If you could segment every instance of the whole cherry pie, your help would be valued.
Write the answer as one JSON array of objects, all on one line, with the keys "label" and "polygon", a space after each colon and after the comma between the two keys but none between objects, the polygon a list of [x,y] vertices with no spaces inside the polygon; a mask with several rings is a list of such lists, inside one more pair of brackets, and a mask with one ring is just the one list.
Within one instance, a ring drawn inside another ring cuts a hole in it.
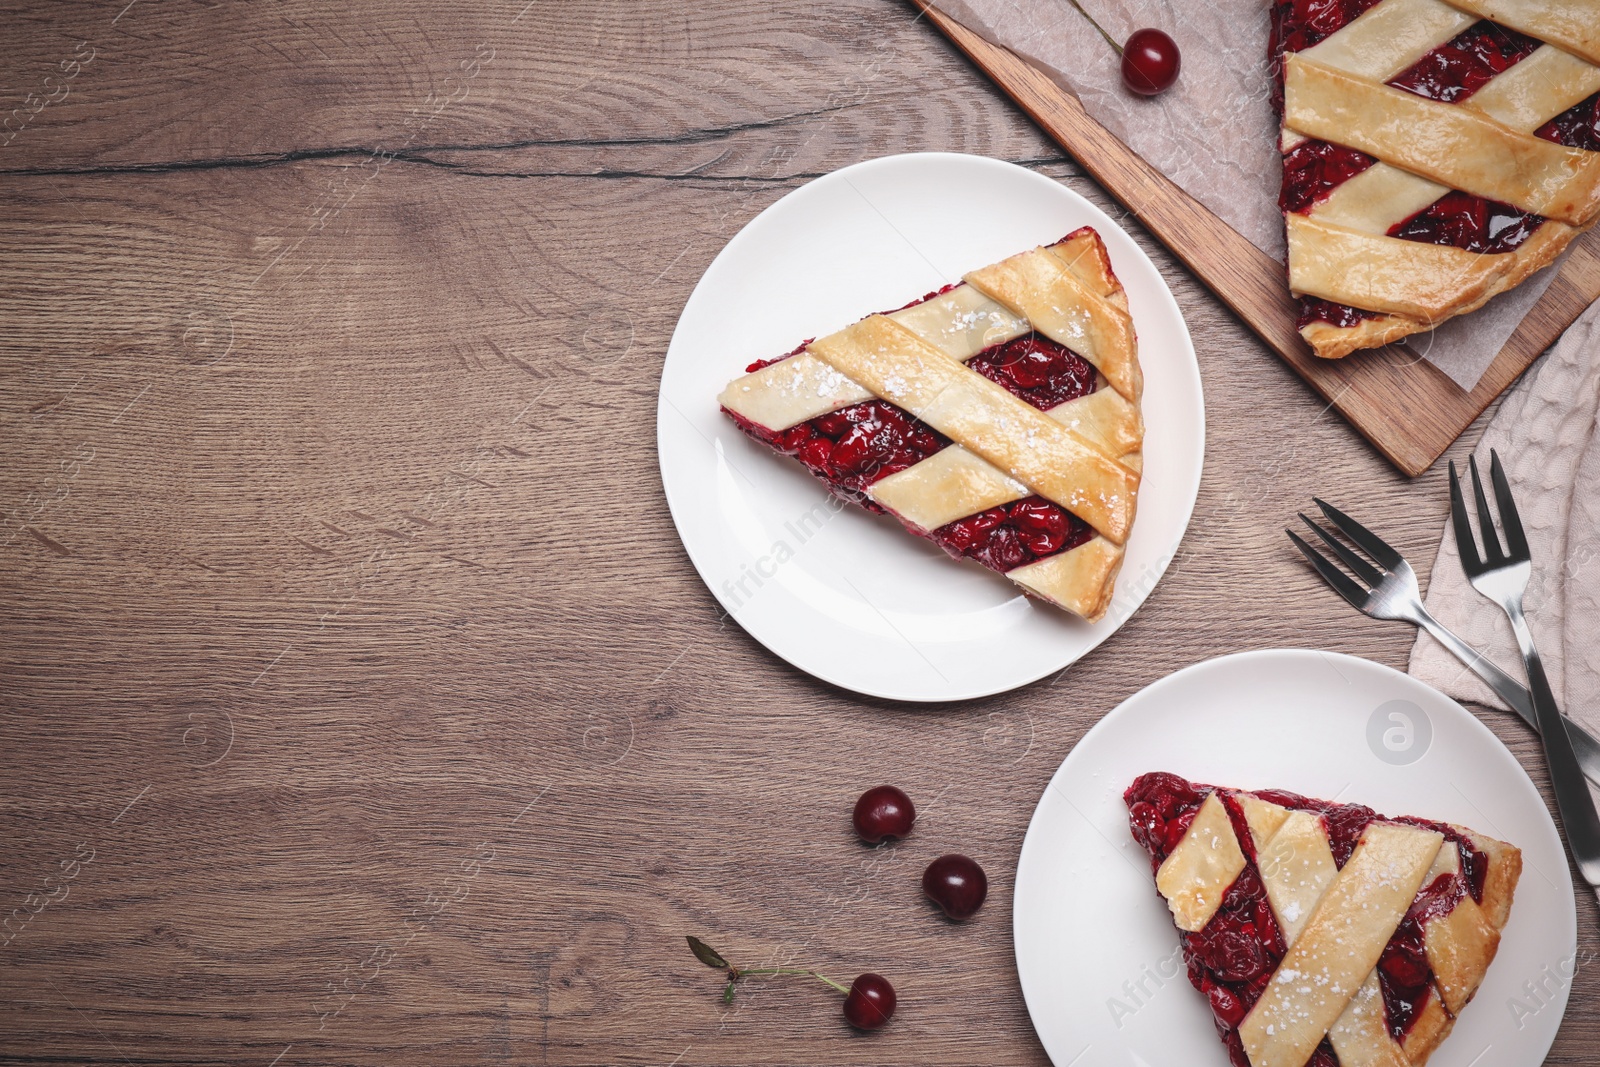
[{"label": "whole cherry pie", "polygon": [[1127,300],[1098,233],[1085,226],[1061,240],[971,272],[962,281],[889,313],[871,315],[838,332],[805,343],[779,359],[755,363],[720,395],[720,405],[749,436],[796,460],[840,498],[895,517],[911,532],[934,541],[953,557],[970,559],[1005,575],[1027,592],[1093,621],[1105,614],[1133,521],[1142,463],[1141,373]]},{"label": "whole cherry pie", "polygon": [[1286,220],[1290,287],[1300,300],[1299,330],[1319,356],[1336,357],[1391,342],[1477,308],[1549,264],[1600,215],[1600,9],[1594,0],[1274,0],[1271,55],[1282,117],[1283,181],[1280,202]]},{"label": "whole cherry pie", "polygon": [[1364,806],[1310,799],[1277,789],[1249,792],[1196,784],[1167,772],[1141,775],[1124,794],[1133,836],[1151,855],[1156,882],[1178,926],[1190,980],[1207,998],[1234,1067],[1421,1067],[1447,1035],[1494,959],[1521,870],[1519,849],[1465,828],[1411,817],[1387,818]]}]

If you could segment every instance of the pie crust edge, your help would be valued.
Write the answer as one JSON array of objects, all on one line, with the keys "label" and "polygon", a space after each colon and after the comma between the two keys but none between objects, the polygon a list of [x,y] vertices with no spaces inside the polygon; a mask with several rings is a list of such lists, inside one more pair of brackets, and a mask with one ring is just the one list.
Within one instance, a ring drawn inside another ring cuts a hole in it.
[{"label": "pie crust edge", "polygon": [[1510,269],[1485,287],[1477,297],[1449,310],[1434,321],[1424,321],[1396,315],[1381,315],[1346,328],[1322,321],[1311,322],[1299,330],[1317,357],[1328,359],[1343,358],[1358,350],[1380,347],[1409,336],[1430,331],[1450,318],[1478,310],[1496,296],[1520,286],[1538,271],[1553,264],[1572,243],[1593,228],[1595,224],[1579,228],[1548,220],[1529,240],[1512,252],[1499,254],[1511,259]]}]

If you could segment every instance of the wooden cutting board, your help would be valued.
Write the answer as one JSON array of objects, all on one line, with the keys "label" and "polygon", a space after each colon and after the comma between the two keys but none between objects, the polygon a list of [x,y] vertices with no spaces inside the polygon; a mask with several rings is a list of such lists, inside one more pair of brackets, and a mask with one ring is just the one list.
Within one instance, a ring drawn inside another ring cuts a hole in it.
[{"label": "wooden cutting board", "polygon": [[1085,112],[1079,100],[1028,61],[988,41],[923,0],[911,2],[1082,166],[1130,211],[1315,390],[1398,468],[1412,477],[1421,473],[1600,295],[1600,239],[1593,230],[1575,243],[1556,276],[1471,392],[1464,390],[1412,349],[1399,345],[1358,353],[1339,361],[1316,358],[1294,327],[1296,305],[1287,288],[1284,268],[1132,151]]}]

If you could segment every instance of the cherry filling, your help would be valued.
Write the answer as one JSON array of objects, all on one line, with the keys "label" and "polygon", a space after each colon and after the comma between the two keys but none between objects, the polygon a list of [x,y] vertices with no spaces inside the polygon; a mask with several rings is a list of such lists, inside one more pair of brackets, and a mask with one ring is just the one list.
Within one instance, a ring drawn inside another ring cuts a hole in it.
[{"label": "cherry filling", "polygon": [[1368,824],[1378,817],[1375,811],[1362,805],[1344,805],[1308,798],[1285,790],[1265,790],[1254,793],[1264,800],[1290,809],[1312,811],[1321,815],[1328,834],[1330,846],[1336,866],[1342,868],[1348,861]]},{"label": "cherry filling", "polygon": [[[1202,931],[1181,935],[1190,981],[1206,996],[1234,1067],[1249,1067],[1237,1030],[1282,960],[1286,947],[1260,880],[1253,841],[1235,795],[1219,791],[1248,864],[1222,901],[1222,907]],[[1420,1015],[1434,986],[1423,938],[1427,922],[1451,912],[1467,894],[1481,904],[1489,859],[1455,828],[1427,820],[1405,817],[1389,820],[1438,831],[1459,851],[1461,873],[1441,875],[1419,893],[1381,955],[1378,969],[1389,1031],[1396,1041],[1402,1041]],[[1151,855],[1153,872],[1177,846],[1205,797],[1215,790],[1164,771],[1139,776],[1124,794],[1132,835]],[[1344,867],[1377,813],[1362,805],[1330,803],[1279,790],[1264,790],[1254,795],[1284,807],[1315,812],[1323,818],[1337,867]],[[1325,1038],[1307,1067],[1337,1067],[1338,1060]]]},{"label": "cherry filling", "polygon": [[[1452,103],[1468,98],[1491,80],[1540,48],[1540,41],[1492,22],[1480,21],[1428,54],[1387,84],[1426,98]],[[1543,218],[1508,205],[1454,190],[1419,213],[1391,228],[1388,235],[1416,241],[1451,246],[1478,253],[1503,253],[1515,250],[1544,222]]]},{"label": "cherry filling", "polygon": [[1443,874],[1421,891],[1380,957],[1378,968],[1389,1030],[1396,1041],[1401,1041],[1415,1023],[1432,992],[1433,974],[1423,942],[1424,927],[1429,920],[1449,914],[1468,892],[1467,880],[1460,874]]},{"label": "cherry filling", "polygon": [[910,467],[948,446],[949,440],[922,421],[886,401],[872,400],[822,415],[782,431],[769,431],[734,413],[727,412],[746,433],[782,453],[794,456],[813,474],[826,483],[834,494],[880,514],[884,510],[867,496],[867,488],[877,480]]},{"label": "cherry filling", "polygon": [[1181,840],[1195,813],[1212,790],[1167,772],[1151,772],[1137,778],[1123,796],[1129,809],[1130,829],[1134,839],[1151,853],[1153,872]]},{"label": "cherry filling", "polygon": [[1500,253],[1513,251],[1531,236],[1545,220],[1542,216],[1522,211],[1510,205],[1459,191],[1451,191],[1419,213],[1391,228],[1388,235],[1426,243],[1454,246],[1471,252]]},{"label": "cherry filling", "polygon": [[1083,544],[1093,536],[1093,530],[1076,516],[1036,495],[952,522],[931,532],[928,536],[953,557],[974,559],[995,570],[1004,572]]},{"label": "cherry filling", "polygon": [[1299,300],[1299,310],[1296,320],[1296,328],[1301,329],[1313,322],[1326,322],[1338,327],[1349,328],[1369,319],[1377,318],[1378,314],[1315,297],[1303,296]]},{"label": "cherry filling", "polygon": [[1027,334],[984,350],[967,363],[968,367],[995,382],[1034,407],[1047,411],[1061,404],[1095,391],[1095,372],[1093,366],[1071,350],[1042,335]]},{"label": "cherry filling", "polygon": [[1600,92],[1569,109],[1535,131],[1536,136],[1567,146],[1592,151],[1600,151]]},{"label": "cherry filling", "polygon": [[[1452,826],[1442,823],[1410,817],[1403,817],[1391,820],[1439,832],[1457,848],[1461,871],[1459,876],[1461,890],[1472,897],[1475,903],[1482,904],[1490,857],[1477,849],[1468,838]],[[1442,897],[1434,902],[1435,908],[1424,915],[1424,919],[1430,919],[1446,913],[1461,899],[1459,894],[1445,902]]]},{"label": "cherry filling", "polygon": [[1389,81],[1387,85],[1430,99],[1451,103],[1466,99],[1493,78],[1532,54],[1542,44],[1538,40],[1489,21],[1479,21],[1451,40],[1427,53],[1418,62]]},{"label": "cherry filling", "polygon": [[1182,934],[1192,977],[1200,977],[1197,987],[1210,1001],[1219,1030],[1236,1029],[1263,992],[1287,950],[1256,869],[1251,865],[1240,874],[1225,896],[1218,912],[1200,932]]},{"label": "cherry filling", "polygon": [[1305,140],[1283,157],[1284,177],[1280,195],[1280,208],[1286,212],[1304,213],[1343,182],[1369,168],[1377,161],[1374,157],[1353,149],[1318,140]]},{"label": "cherry filling", "polygon": [[1396,1041],[1401,1041],[1414,1024],[1430,992],[1432,972],[1422,941],[1422,925],[1409,913],[1403,920],[1381,955],[1378,967],[1380,983],[1389,1032]]},{"label": "cherry filling", "polygon": [[1295,52],[1304,50],[1320,42],[1375,5],[1378,0],[1278,0],[1272,12],[1272,45],[1275,52]]},{"label": "cherry filling", "polygon": [[[885,512],[867,493],[870,486],[881,478],[903,471],[950,445],[950,440],[905,410],[884,400],[872,400],[810,419],[782,431],[771,431],[725,409],[745,433],[778,451],[795,457],[836,495],[876,513]],[[1002,573],[1082,545],[1095,531],[1077,516],[1036,495],[955,521],[930,532],[913,529],[956,558],[969,558]],[[1093,366],[1071,350],[1041,335],[1029,334],[983,349],[966,365],[1036,408],[1046,410],[1095,391],[1097,378]],[[803,351],[809,341],[782,357],[750,364],[750,373]],[[948,286],[906,306],[911,307],[953,288]]]},{"label": "cherry filling", "polygon": [[[928,535],[953,557],[974,559],[995,570],[1004,572],[1081,545],[1093,536],[1093,530],[1078,517],[1036,495],[952,522]],[[1047,410],[1095,390],[1095,371],[1091,364],[1069,349],[1042,335],[1028,334],[986,349],[968,361],[967,366],[1038,409]]]}]

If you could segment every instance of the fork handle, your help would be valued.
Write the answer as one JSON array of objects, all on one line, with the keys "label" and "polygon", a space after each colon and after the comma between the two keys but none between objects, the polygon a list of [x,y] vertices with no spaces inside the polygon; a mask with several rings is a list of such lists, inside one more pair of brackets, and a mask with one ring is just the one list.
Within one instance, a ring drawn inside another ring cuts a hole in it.
[{"label": "fork handle", "polygon": [[[1529,690],[1474,649],[1422,608],[1415,621],[1495,691],[1526,723],[1537,731],[1539,724]],[[1586,777],[1600,787],[1600,740],[1581,725],[1568,718],[1563,718],[1578,763]]]},{"label": "fork handle", "polygon": [[1541,727],[1541,737],[1557,805],[1570,847],[1581,873],[1592,887],[1600,886],[1600,817],[1578,764],[1573,746],[1563,743],[1561,725],[1563,721],[1521,606],[1519,595],[1504,604],[1525,661],[1534,708]]}]

